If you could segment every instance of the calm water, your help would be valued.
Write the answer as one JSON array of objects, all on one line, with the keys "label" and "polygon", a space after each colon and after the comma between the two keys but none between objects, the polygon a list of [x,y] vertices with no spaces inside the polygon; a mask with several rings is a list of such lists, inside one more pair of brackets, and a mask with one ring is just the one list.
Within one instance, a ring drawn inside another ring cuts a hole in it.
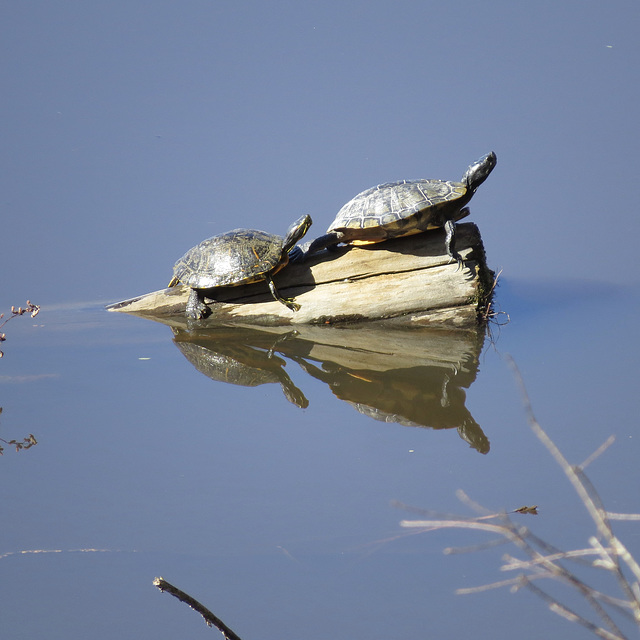
[{"label": "calm water", "polygon": [[[563,474],[529,430],[514,376],[501,355],[511,353],[522,372],[539,420],[572,462],[582,462],[613,433],[617,442],[588,469],[610,510],[639,512],[639,451],[637,209],[638,144],[636,140],[640,43],[638,1],[538,3],[417,2],[277,3],[164,2],[54,3],[4,3],[0,36],[10,54],[0,66],[3,130],[0,215],[0,313],[30,298],[44,307],[37,319],[18,318],[7,324],[0,370],[0,439],[37,438],[37,446],[18,452],[6,445],[0,463],[3,492],[0,537],[0,634],[1,638],[212,638],[197,614],[151,585],[161,575],[211,608],[245,640],[299,638],[583,638],[587,632],[553,615],[531,593],[499,590],[459,597],[454,590],[500,580],[501,549],[446,557],[442,548],[487,540],[480,532],[443,531],[408,536],[398,523],[416,515],[392,506],[393,501],[446,513],[472,513],[455,498],[458,488],[492,510],[538,504],[540,515],[513,517],[566,550],[585,546],[594,529]],[[471,218],[481,229],[490,266],[505,273],[498,300],[511,317],[494,346],[440,335],[325,331],[280,337],[263,333],[174,335],[168,326],[104,311],[104,304],[164,287],[176,259],[202,239],[240,226],[281,233],[303,213],[314,219],[308,240],[323,233],[341,206],[361,190],[382,182],[419,178],[459,179],[469,164],[494,149],[499,165],[471,201]],[[619,536],[640,556],[640,523],[622,523]],[[609,579],[595,574],[602,590],[618,593]],[[570,593],[566,604],[584,610]]]},{"label": "calm water", "polygon": [[[476,363],[471,346],[428,335],[387,335],[398,354],[414,349],[414,361],[399,355],[394,366],[377,353],[368,354],[345,333],[339,341],[332,333],[290,337],[282,341],[253,333],[233,342],[228,334],[174,336],[169,327],[103,310],[100,303],[43,309],[37,319],[18,318],[7,324],[0,374],[0,436],[6,440],[34,434],[39,444],[19,453],[7,445],[0,463],[4,492],[0,560],[0,618],[7,638],[210,637],[211,632],[194,612],[151,585],[159,575],[201,600],[246,640],[251,638],[396,637],[463,637],[487,632],[487,611],[495,638],[584,637],[585,631],[554,616],[530,592],[511,594],[505,589],[463,596],[453,591],[506,578],[499,570],[501,550],[445,557],[443,547],[471,545],[487,539],[482,533],[445,531],[406,537],[398,521],[416,516],[391,505],[393,500],[446,513],[470,514],[454,495],[458,488],[492,510],[538,504],[539,516],[515,516],[550,542],[567,549],[585,546],[593,528],[563,475],[528,429],[513,376],[500,354],[512,353],[523,373],[538,418],[572,463],[581,462],[612,433],[617,441],[589,470],[610,510],[639,512],[637,346],[632,340],[638,312],[637,290],[610,291],[585,282],[552,288],[507,282],[501,288],[499,304],[511,314],[511,323],[500,330],[495,348],[487,340]],[[619,525],[620,537],[640,556],[638,524]],[[579,608],[579,600],[569,593],[567,603]]]}]

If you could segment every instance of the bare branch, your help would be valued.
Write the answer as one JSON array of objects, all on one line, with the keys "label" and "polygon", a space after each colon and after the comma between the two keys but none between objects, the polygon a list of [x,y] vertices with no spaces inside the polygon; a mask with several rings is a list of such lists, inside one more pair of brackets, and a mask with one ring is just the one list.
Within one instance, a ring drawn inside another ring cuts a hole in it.
[{"label": "bare branch", "polygon": [[204,619],[207,626],[215,626],[223,635],[228,640],[241,640],[227,625],[199,602],[181,590],[169,583],[161,577],[154,578],[153,584],[161,590],[159,591],[167,592],[186,604],[200,614]]},{"label": "bare branch", "polygon": [[[446,528],[471,529],[499,535],[499,539],[471,547],[459,549],[447,548],[444,553],[454,553],[489,548],[501,543],[511,542],[527,555],[528,559],[516,558],[505,554],[501,571],[522,571],[527,572],[509,580],[458,590],[459,594],[474,593],[505,586],[515,590],[525,586],[547,602],[551,610],[565,618],[582,626],[601,638],[608,640],[623,640],[624,636],[604,605],[640,625],[640,565],[613,532],[610,520],[640,521],[640,514],[611,513],[606,510],[597,491],[583,470],[595,460],[615,441],[611,436],[580,465],[570,465],[558,448],[536,420],[523,380],[513,360],[507,357],[519,385],[529,426],[564,472],[594,522],[598,534],[589,539],[590,548],[562,551],[539,538],[526,527],[517,525],[510,519],[509,514],[537,514],[537,506],[522,507],[508,513],[490,511],[460,490],[455,493],[464,504],[482,515],[475,518],[449,516],[401,522],[401,526],[422,532]],[[541,579],[555,579],[577,590],[599,619],[599,625],[576,613],[532,583]],[[605,568],[615,576],[626,599],[618,598],[602,593],[583,581],[562,564],[566,561],[578,562],[589,567]],[[633,575],[636,581],[630,582],[623,571],[624,564]],[[422,514],[436,514],[432,511],[412,509]]]},{"label": "bare branch", "polygon": [[615,513],[606,511],[606,515],[609,520],[615,520],[640,521],[640,514],[631,514]]},{"label": "bare branch", "polygon": [[615,440],[615,436],[611,435],[601,446],[586,459],[583,463],[579,465],[579,468],[584,471],[586,467],[594,461],[612,445]]}]

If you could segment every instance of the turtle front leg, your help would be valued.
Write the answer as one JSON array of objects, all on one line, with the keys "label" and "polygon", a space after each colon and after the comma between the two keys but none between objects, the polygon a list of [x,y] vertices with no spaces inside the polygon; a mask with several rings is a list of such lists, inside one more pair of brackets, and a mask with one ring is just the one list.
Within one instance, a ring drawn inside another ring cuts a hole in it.
[{"label": "turtle front leg", "polygon": [[289,264],[300,263],[304,261],[305,251],[303,247],[296,245],[288,253],[288,260]]},{"label": "turtle front leg", "polygon": [[295,302],[293,298],[287,298],[283,297],[279,294],[271,277],[266,278],[270,290],[274,299],[280,302],[286,306],[291,310],[295,312],[300,309],[300,305]]},{"label": "turtle front leg", "polygon": [[456,224],[451,220],[446,220],[444,227],[446,233],[445,240],[445,247],[448,255],[458,263],[458,269],[462,269],[464,267],[464,263],[461,257],[455,248],[456,234]]},{"label": "turtle front leg", "polygon": [[204,294],[201,290],[191,289],[186,307],[186,314],[188,318],[199,319],[205,318],[211,313],[211,309],[204,303]]}]

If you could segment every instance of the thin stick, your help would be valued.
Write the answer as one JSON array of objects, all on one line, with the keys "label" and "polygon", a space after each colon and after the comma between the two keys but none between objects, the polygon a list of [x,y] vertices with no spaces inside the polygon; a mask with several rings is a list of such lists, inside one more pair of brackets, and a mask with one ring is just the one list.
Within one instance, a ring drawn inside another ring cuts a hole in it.
[{"label": "thin stick", "polygon": [[624,640],[625,637],[615,624],[613,633],[595,624],[576,613],[550,596],[544,591],[525,578],[527,587],[548,603],[549,609],[555,613],[568,620],[576,623],[587,629],[599,637],[608,640]]},{"label": "thin stick", "polygon": [[616,513],[607,511],[606,514],[609,520],[619,520],[636,521],[640,521],[640,514],[634,514]]},{"label": "thin stick", "polygon": [[221,620],[199,602],[181,590],[169,583],[161,577],[154,579],[153,584],[163,592],[167,592],[175,597],[189,606],[201,615],[208,627],[215,626],[224,636],[228,640],[241,640],[238,635],[234,632]]},{"label": "thin stick", "polygon": [[611,435],[601,446],[586,459],[583,463],[579,465],[579,468],[583,470],[603,453],[615,441],[615,436]]},{"label": "thin stick", "polygon": [[555,444],[543,429],[536,419],[523,379],[515,362],[511,357],[507,356],[507,360],[515,376],[520,389],[522,399],[530,428],[550,453],[562,469],[586,508],[602,538],[608,542],[608,548],[615,550],[611,557],[607,554],[609,562],[621,588],[635,605],[636,619],[640,623],[640,602],[636,594],[624,575],[620,563],[620,557],[633,573],[636,578],[640,578],[640,567],[633,557],[626,548],[617,538],[613,532],[603,505],[597,492],[580,467],[570,465]]}]

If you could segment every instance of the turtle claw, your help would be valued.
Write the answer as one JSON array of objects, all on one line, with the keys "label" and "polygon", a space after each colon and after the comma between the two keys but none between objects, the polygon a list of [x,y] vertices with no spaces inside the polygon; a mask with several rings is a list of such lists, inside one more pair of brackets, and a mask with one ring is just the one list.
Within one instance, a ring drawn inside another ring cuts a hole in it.
[{"label": "turtle claw", "polygon": [[465,265],[465,263],[461,256],[456,252],[451,252],[453,253],[449,253],[449,259],[448,264],[450,264],[455,261],[457,265],[456,271],[463,270]]},{"label": "turtle claw", "polygon": [[300,309],[300,305],[296,302],[295,302],[293,298],[281,298],[280,301],[291,310],[291,311],[296,312]]},{"label": "turtle claw", "polygon": [[204,319],[211,314],[211,310],[208,305],[204,301],[204,296],[202,292],[195,289],[191,289],[186,307],[186,313],[187,317],[196,320]]}]

